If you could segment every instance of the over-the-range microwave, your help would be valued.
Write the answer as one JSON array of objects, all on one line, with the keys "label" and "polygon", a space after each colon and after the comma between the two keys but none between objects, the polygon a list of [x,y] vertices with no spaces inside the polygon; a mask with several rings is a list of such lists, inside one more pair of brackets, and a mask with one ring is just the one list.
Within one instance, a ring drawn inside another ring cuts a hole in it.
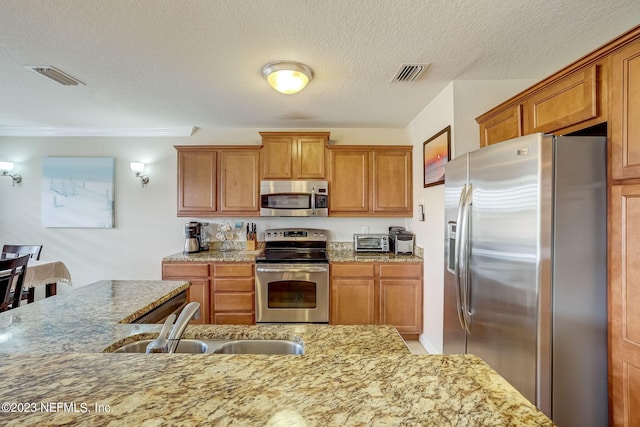
[{"label": "over-the-range microwave", "polygon": [[328,216],[328,182],[320,180],[307,180],[271,181],[263,180],[260,184],[260,216],[298,217],[309,216],[315,216],[324,217]]}]

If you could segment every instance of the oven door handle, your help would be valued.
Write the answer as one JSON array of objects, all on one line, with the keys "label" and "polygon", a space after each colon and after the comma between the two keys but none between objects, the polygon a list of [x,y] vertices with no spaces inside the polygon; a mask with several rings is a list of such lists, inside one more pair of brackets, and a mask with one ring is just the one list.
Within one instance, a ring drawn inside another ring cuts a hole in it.
[{"label": "oven door handle", "polygon": [[256,272],[279,273],[302,273],[327,272],[329,267],[303,267],[299,268],[293,267],[256,267]]}]

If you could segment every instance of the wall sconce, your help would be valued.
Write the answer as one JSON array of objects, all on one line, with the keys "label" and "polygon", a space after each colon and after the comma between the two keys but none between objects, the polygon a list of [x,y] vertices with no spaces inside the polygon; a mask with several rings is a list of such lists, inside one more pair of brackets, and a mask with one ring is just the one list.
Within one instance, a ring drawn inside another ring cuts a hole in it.
[{"label": "wall sconce", "polygon": [[135,176],[140,178],[142,186],[143,186],[149,183],[149,177],[145,175],[141,175],[143,171],[144,171],[146,166],[144,163],[140,162],[131,162],[130,164],[130,168],[135,174]]},{"label": "wall sconce", "polygon": [[14,175],[8,174],[13,170],[14,166],[15,165],[11,162],[0,162],[0,175],[3,176],[8,176],[12,178],[12,185],[15,185],[17,183],[21,183],[22,179],[21,175],[17,174],[12,174]]},{"label": "wall sconce", "polygon": [[307,66],[298,62],[282,61],[275,61],[265,65],[262,70],[263,76],[276,91],[285,94],[294,94],[302,90],[312,78],[312,70]]}]

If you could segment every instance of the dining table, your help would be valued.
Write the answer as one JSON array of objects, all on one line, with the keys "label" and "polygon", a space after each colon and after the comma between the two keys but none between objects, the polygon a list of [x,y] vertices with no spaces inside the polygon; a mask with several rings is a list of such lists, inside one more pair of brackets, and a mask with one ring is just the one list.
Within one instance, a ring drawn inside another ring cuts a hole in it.
[{"label": "dining table", "polygon": [[66,266],[62,261],[56,260],[29,260],[23,286],[28,292],[27,304],[35,301],[35,288],[39,286],[46,286],[45,293],[46,298],[57,294],[57,285],[62,283],[71,285],[71,276]]}]

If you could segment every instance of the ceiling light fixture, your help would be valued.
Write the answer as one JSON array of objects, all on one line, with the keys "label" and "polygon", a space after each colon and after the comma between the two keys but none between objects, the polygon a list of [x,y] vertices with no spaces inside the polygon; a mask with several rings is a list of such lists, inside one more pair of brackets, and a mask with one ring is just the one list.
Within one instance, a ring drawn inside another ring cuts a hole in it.
[{"label": "ceiling light fixture", "polygon": [[12,185],[15,185],[17,183],[21,183],[22,179],[21,175],[17,174],[12,175],[8,174],[14,169],[14,163],[10,162],[8,162],[0,161],[0,176],[8,176],[12,178]]},{"label": "ceiling light fixture", "polygon": [[262,70],[263,76],[276,91],[285,94],[294,94],[302,90],[313,77],[312,70],[307,66],[298,62],[284,61],[275,61],[265,65]]}]

